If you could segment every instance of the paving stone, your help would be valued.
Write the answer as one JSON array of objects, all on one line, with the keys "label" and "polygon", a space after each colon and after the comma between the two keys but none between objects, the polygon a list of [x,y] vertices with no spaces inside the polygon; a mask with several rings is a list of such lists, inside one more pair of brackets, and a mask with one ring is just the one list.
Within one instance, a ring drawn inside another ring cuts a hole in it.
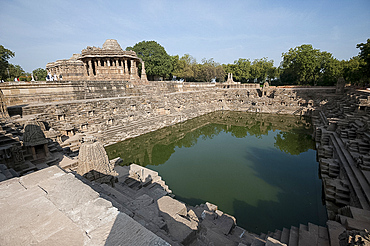
[{"label": "paving stone", "polygon": [[168,196],[164,196],[157,200],[157,204],[159,209],[162,213],[165,213],[172,217],[175,217],[176,214],[183,216],[186,216],[187,214],[187,210],[186,205]]},{"label": "paving stone", "polygon": [[130,208],[132,208],[134,210],[140,209],[144,207],[148,206],[153,203],[154,200],[149,195],[145,194],[143,194],[131,202],[129,204]]},{"label": "paving stone", "polygon": [[122,213],[119,213],[115,220],[105,224],[105,225],[99,227],[95,230],[89,233],[90,240],[85,241],[85,245],[125,245],[129,246],[130,245],[144,246],[148,245],[169,246],[169,244],[145,228],[128,216]]},{"label": "paving stone", "polygon": [[19,179],[20,183],[26,187],[27,188],[34,185],[38,185],[40,181],[41,180],[45,180],[51,178],[56,178],[64,175],[65,173],[62,169],[57,166],[52,166],[36,172],[34,172],[29,174],[21,177]]},{"label": "paving stone", "polygon": [[[72,175],[50,167],[29,178],[22,179],[29,186],[26,190],[17,179],[0,182],[0,191],[14,191],[14,193],[0,192],[0,220],[2,224],[0,228],[0,245],[126,245],[168,245],[165,241],[146,229],[127,215],[119,212],[109,201],[102,198],[88,186]],[[40,179],[38,184],[36,180],[36,176]]]}]

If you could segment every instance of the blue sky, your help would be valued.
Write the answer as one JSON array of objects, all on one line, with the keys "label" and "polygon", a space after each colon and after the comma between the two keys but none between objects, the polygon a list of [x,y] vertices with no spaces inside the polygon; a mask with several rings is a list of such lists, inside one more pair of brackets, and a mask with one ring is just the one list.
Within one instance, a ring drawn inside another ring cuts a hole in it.
[{"label": "blue sky", "polygon": [[365,42],[370,36],[370,0],[308,0],[304,1],[294,0],[218,0],[209,1],[197,0],[151,0],[110,1],[106,0],[65,0],[61,1],[47,0],[0,0],[0,44],[16,53],[16,57],[11,59],[11,63],[21,65],[27,73],[39,67],[45,68],[46,63],[71,57],[73,53],[79,53],[88,46],[101,47],[106,39],[117,39],[123,49],[142,41],[155,40],[164,47],[169,55],[178,55],[191,54],[199,63],[203,58],[212,59],[220,63],[232,63],[239,58],[254,59],[266,57],[275,61],[275,66],[279,65],[282,53],[302,44],[312,44],[314,48],[330,52],[339,60],[346,60],[358,54],[357,43]]}]

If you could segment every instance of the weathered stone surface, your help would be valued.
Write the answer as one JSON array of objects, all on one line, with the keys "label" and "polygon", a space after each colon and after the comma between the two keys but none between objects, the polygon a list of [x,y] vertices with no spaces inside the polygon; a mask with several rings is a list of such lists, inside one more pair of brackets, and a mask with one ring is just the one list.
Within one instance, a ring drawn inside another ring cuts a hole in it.
[{"label": "weathered stone surface", "polygon": [[7,245],[132,245],[170,245],[126,215],[118,212],[109,201],[99,197],[98,193],[69,173],[66,173],[59,168],[54,166],[32,174],[6,181],[0,183],[0,219],[2,223],[0,230],[0,245]]},{"label": "weathered stone surface", "polygon": [[159,209],[162,213],[168,214],[169,216],[173,217],[177,214],[181,216],[186,216],[187,214],[187,210],[185,204],[182,203],[168,196],[164,196],[157,200],[157,204]]},{"label": "weathered stone surface", "polygon": [[48,141],[45,137],[45,136],[40,126],[33,123],[31,123],[26,126],[25,125],[25,130],[23,138],[24,145],[27,146],[33,146],[46,144]]},{"label": "weathered stone surface", "polygon": [[130,203],[130,207],[134,209],[134,210],[142,208],[148,206],[153,203],[153,199],[148,195],[146,194],[144,194],[134,200]]},{"label": "weathered stone surface", "polygon": [[86,141],[82,144],[79,152],[77,172],[81,175],[86,175],[93,170],[101,174],[106,175],[110,175],[115,176],[118,174],[114,170],[114,163],[110,163],[107,155],[103,145],[99,142],[96,141],[91,137],[84,140]]},{"label": "weathered stone surface", "polygon": [[[102,48],[89,46],[81,51],[81,54],[74,54],[69,60],[59,60],[47,64],[46,67],[48,74],[47,81],[61,81],[65,80],[69,81],[82,80],[103,80],[140,81],[140,77],[138,75],[138,64],[144,63],[136,54],[134,51],[124,51],[115,39],[107,39],[102,46]],[[145,67],[143,65],[142,70],[142,77],[143,81],[146,81]]]}]

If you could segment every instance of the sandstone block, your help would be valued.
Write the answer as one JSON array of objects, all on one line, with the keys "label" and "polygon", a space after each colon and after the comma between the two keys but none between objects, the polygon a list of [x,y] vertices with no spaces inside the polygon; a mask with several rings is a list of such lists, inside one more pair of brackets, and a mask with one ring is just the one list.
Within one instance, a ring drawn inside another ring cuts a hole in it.
[{"label": "sandstone block", "polygon": [[176,214],[183,216],[186,216],[187,214],[187,210],[186,205],[168,196],[164,196],[157,200],[157,204],[159,209],[162,213],[165,213],[172,217],[175,217]]}]

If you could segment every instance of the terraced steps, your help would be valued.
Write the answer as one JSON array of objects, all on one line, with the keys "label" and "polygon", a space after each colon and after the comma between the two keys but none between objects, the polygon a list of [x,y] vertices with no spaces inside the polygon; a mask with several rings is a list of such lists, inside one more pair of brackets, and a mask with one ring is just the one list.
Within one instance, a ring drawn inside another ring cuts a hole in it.
[{"label": "terraced steps", "polygon": [[291,229],[283,228],[282,232],[281,230],[275,230],[275,232],[269,232],[266,234],[262,233],[251,245],[255,246],[260,245],[265,246],[269,245],[304,246],[330,246],[329,239],[328,228],[308,223],[308,225],[300,224],[299,227],[291,226]]}]

